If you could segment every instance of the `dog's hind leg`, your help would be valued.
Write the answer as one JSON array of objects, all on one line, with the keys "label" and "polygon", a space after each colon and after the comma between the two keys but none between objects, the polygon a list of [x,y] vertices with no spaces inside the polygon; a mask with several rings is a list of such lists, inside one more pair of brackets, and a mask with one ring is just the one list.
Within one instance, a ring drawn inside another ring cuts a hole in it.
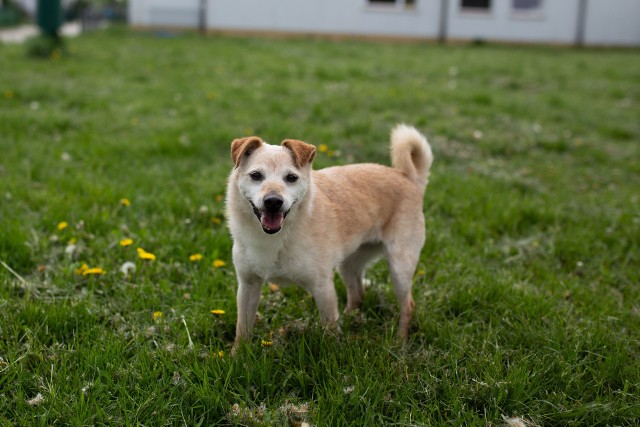
[{"label": "dog's hind leg", "polygon": [[412,280],[418,263],[421,250],[424,240],[424,229],[422,228],[412,236],[408,238],[396,240],[385,243],[385,253],[389,266],[391,278],[394,285],[394,289],[400,308],[400,314],[398,332],[398,336],[406,341],[408,337],[408,333],[409,325],[412,319],[415,305],[412,295]]},{"label": "dog's hind leg", "polygon": [[382,255],[382,244],[366,244],[361,246],[358,250],[345,259],[339,266],[338,270],[347,290],[347,304],[344,311],[349,312],[358,308],[362,305],[364,298],[364,292],[363,277],[364,271],[368,264],[374,261]]},{"label": "dog's hind leg", "polygon": [[412,295],[412,280],[417,264],[419,256],[419,252],[410,252],[400,248],[392,248],[387,248],[387,257],[392,281],[394,285],[394,289],[400,309],[400,317],[399,321],[398,334],[403,340],[407,341],[409,325],[411,321],[415,304]]}]

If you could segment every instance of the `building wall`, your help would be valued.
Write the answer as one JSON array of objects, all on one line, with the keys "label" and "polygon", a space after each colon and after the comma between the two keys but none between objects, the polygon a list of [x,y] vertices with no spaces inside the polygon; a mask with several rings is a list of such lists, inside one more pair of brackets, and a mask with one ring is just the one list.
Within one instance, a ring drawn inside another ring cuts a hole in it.
[{"label": "building wall", "polygon": [[130,0],[128,3],[129,22],[134,25],[147,26],[169,26],[176,27],[197,28],[199,20],[199,0]]},{"label": "building wall", "polygon": [[489,13],[464,11],[459,0],[449,0],[449,38],[456,39],[477,39],[524,42],[574,43],[576,36],[578,18],[577,16],[578,0],[543,0],[540,13],[524,14],[517,14],[512,7],[512,0],[493,0]]},{"label": "building wall", "polygon": [[419,1],[415,8],[399,8],[391,6],[368,6],[366,0],[209,0],[208,23],[210,28],[219,29],[238,29],[262,31],[271,31],[275,30],[308,33],[324,33],[358,35],[380,35],[430,38],[436,36],[438,29],[439,0]]},{"label": "building wall", "polygon": [[[448,3],[446,33],[448,39],[469,40],[477,39],[520,42],[573,44],[577,41],[579,0],[542,0],[542,7],[539,13],[519,15],[513,11],[513,0],[493,0],[489,13],[470,12],[461,8],[461,0],[415,0],[415,7],[371,6],[367,0],[207,0],[206,28],[214,30],[307,33],[376,36],[390,36],[433,39],[440,35],[441,4]],[[588,5],[584,30],[584,44],[640,45],[640,0],[587,0]],[[200,0],[129,0],[129,17],[131,24],[141,26],[166,26],[198,28]]]},{"label": "building wall", "polygon": [[588,2],[587,13],[587,17],[585,25],[585,44],[610,45],[640,45],[640,0],[610,0],[604,1],[592,0]]}]

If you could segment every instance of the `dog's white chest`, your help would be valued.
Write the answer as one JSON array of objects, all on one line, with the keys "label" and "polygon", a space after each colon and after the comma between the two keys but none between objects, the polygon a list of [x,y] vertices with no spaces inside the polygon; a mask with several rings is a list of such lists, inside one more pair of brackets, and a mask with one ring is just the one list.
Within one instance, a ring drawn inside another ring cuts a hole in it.
[{"label": "dog's white chest", "polygon": [[233,262],[240,262],[254,274],[258,276],[265,282],[273,282],[283,285],[297,284],[304,286],[304,285],[311,269],[306,254],[300,248],[279,241],[266,244],[262,244],[254,242],[250,245],[243,245],[239,259]]},{"label": "dog's white chest", "polygon": [[282,274],[283,266],[283,255],[282,249],[270,248],[263,248],[249,247],[247,250],[247,262],[254,273],[261,277],[266,281],[270,280],[275,274]]}]

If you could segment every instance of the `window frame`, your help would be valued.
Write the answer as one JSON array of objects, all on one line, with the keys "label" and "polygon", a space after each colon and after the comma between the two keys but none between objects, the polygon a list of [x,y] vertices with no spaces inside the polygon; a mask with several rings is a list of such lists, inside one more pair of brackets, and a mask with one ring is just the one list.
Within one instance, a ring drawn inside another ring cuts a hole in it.
[{"label": "window frame", "polygon": [[485,7],[464,6],[464,0],[459,0],[459,9],[460,13],[469,15],[478,16],[488,16],[493,14],[493,8],[494,6],[492,0],[488,0],[488,5],[485,9]]},{"label": "window frame", "polygon": [[538,0],[538,7],[531,9],[520,9],[516,8],[516,0],[511,0],[510,15],[511,18],[517,20],[539,20],[544,19],[544,0]]},{"label": "window frame", "polygon": [[365,8],[369,10],[380,11],[398,11],[402,12],[407,11],[413,11],[417,10],[417,6],[418,0],[397,0],[385,1],[365,0]]}]

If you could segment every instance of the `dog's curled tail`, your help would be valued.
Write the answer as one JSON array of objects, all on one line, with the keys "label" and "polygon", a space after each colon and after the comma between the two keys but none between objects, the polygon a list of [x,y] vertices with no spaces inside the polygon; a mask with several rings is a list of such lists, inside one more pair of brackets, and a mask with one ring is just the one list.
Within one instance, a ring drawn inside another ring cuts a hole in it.
[{"label": "dog's curled tail", "polygon": [[391,137],[391,152],[392,166],[406,173],[409,178],[416,182],[424,188],[427,184],[433,159],[431,148],[425,136],[411,126],[399,124],[392,130]]}]

